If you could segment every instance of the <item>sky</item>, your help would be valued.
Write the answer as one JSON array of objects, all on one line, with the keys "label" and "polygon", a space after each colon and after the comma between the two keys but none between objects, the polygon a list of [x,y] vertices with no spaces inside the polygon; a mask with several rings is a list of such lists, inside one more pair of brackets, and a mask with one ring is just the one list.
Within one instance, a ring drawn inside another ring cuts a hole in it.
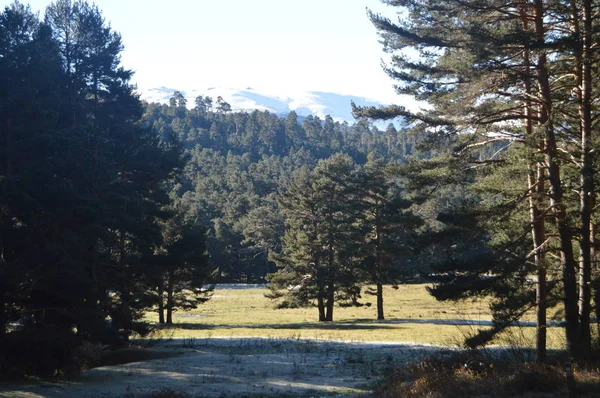
[{"label": "sky", "polygon": [[[151,88],[166,87],[182,90],[201,90],[213,87],[222,87],[242,89],[249,87],[278,95],[288,95],[309,90],[360,96],[386,103],[398,102],[393,87],[393,83],[381,69],[381,59],[385,57],[376,31],[366,15],[366,8],[393,17],[396,11],[376,0],[96,0],[96,4],[113,29],[121,34],[125,48],[121,58],[123,66],[136,72],[133,80],[142,92]],[[42,15],[50,0],[20,0]],[[3,6],[8,5],[11,0],[0,0]]]}]

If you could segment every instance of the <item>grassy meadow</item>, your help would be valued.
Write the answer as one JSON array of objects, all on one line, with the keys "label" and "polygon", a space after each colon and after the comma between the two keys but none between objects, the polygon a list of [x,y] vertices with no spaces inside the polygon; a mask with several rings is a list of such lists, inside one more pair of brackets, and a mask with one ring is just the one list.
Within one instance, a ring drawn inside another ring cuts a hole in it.
[{"label": "grassy meadow", "polygon": [[[385,321],[376,321],[375,297],[363,295],[362,303],[372,302],[372,306],[334,308],[334,323],[317,322],[317,311],[316,307],[293,309],[275,309],[275,302],[264,297],[266,289],[216,289],[211,300],[193,311],[179,311],[174,314],[174,327],[159,329],[149,337],[154,338],[258,337],[267,338],[303,338],[361,342],[404,342],[455,346],[461,343],[465,336],[473,333],[482,326],[460,325],[461,321],[470,320],[486,321],[491,319],[487,300],[471,300],[454,303],[438,302],[427,293],[425,284],[401,285],[398,290],[386,286],[384,293]],[[512,328],[495,343],[526,346],[534,346],[535,327],[521,326]],[[548,346],[557,349],[563,346],[563,328],[549,327]],[[147,319],[155,323],[158,317],[156,313],[147,313]],[[533,312],[526,319],[533,319]]]}]

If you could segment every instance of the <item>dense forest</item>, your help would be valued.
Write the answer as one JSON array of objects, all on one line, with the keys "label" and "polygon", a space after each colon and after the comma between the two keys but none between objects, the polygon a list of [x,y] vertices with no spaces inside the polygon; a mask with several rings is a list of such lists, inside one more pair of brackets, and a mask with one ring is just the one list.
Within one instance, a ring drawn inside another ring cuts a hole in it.
[{"label": "dense forest", "polygon": [[386,131],[381,131],[364,121],[351,125],[335,122],[329,116],[322,120],[312,115],[301,119],[293,112],[283,118],[265,111],[231,112],[221,110],[219,106],[212,110],[212,97],[198,97],[194,109],[187,109],[185,99],[176,91],[169,104],[147,104],[141,123],[157,133],[161,141],[182,148],[187,164],[176,184],[170,187],[172,197],[180,207],[186,209],[189,217],[199,220],[208,227],[209,251],[213,264],[219,267],[217,282],[263,282],[267,274],[275,270],[275,263],[268,260],[268,251],[278,251],[282,243],[285,217],[277,200],[286,189],[294,171],[305,168],[312,170],[321,162],[341,154],[347,155],[352,163],[351,172],[357,171],[366,164],[369,156],[389,164],[403,164],[414,150],[415,140],[390,124]]},{"label": "dense forest", "polygon": [[[120,66],[121,37],[109,27],[98,8],[84,1],[56,0],[41,18],[16,1],[0,13],[0,374],[11,377],[31,374],[50,375],[82,368],[77,350],[92,342],[115,347],[151,330],[143,315],[155,311],[158,324],[172,324],[174,311],[193,308],[210,298],[212,283],[269,282],[269,296],[278,307],[314,306],[318,321],[334,321],[334,305],[364,305],[372,295],[377,303],[373,318],[384,319],[382,285],[395,285],[419,275],[435,282],[429,290],[438,300],[456,300],[479,296],[491,297],[494,325],[467,339],[470,346],[485,344],[533,308],[537,311],[537,359],[545,360],[547,309],[561,305],[570,357],[583,358],[592,348],[592,312],[600,313],[600,274],[597,269],[596,158],[599,95],[598,8],[592,1],[503,3],[474,1],[385,2],[406,7],[407,19],[395,23],[380,15],[369,14],[392,58],[385,70],[398,81],[397,91],[428,102],[428,109],[413,113],[398,105],[375,108],[354,106],[355,124],[290,113],[282,116],[263,111],[233,111],[224,99],[199,96],[192,105],[177,91],[167,104],[143,103],[131,83],[132,72]],[[383,131],[372,120],[394,120]]]}]

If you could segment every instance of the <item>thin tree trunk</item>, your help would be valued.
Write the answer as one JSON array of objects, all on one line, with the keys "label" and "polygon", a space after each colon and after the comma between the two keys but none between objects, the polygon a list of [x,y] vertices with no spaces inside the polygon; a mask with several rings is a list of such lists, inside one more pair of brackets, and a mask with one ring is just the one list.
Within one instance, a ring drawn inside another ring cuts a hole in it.
[{"label": "thin tree trunk", "polygon": [[[128,281],[123,280],[124,285],[121,292],[121,307],[120,322],[118,322],[117,327],[127,330],[131,328],[131,293],[129,288]],[[126,236],[124,231],[119,231],[119,267],[121,272],[125,273],[126,255]],[[128,340],[130,334],[126,333],[124,335],[124,339]]]},{"label": "thin tree trunk", "polygon": [[167,288],[167,301],[166,306],[167,312],[166,323],[170,325],[173,323],[172,317],[173,311],[173,288],[172,277],[170,274],[169,276]]},{"label": "thin tree trunk", "polygon": [[11,135],[12,120],[9,116],[6,122],[6,130],[4,131],[5,137],[5,146],[6,146],[5,150],[6,168],[5,172],[6,177],[12,176],[13,172],[12,154],[13,154]]},{"label": "thin tree trunk", "polygon": [[326,321],[326,315],[325,311],[324,298],[322,292],[320,292],[319,296],[317,299],[319,315],[319,321],[322,322]]},{"label": "thin tree trunk", "polygon": [[545,224],[544,219],[539,210],[538,204],[540,200],[540,196],[544,194],[543,173],[543,169],[538,165],[535,177],[533,169],[530,173],[529,180],[529,186],[532,191],[530,198],[530,218],[532,226],[532,237],[534,249],[536,252],[534,256],[535,267],[537,279],[536,284],[536,360],[543,363],[546,359],[547,331],[547,280],[544,248],[542,246],[545,241]]},{"label": "thin tree trunk", "polygon": [[164,309],[164,300],[163,293],[164,293],[162,289],[159,289],[159,293],[158,306],[159,322],[160,324],[164,324],[165,322]]},{"label": "thin tree trunk", "polygon": [[566,207],[563,201],[562,183],[556,153],[556,145],[554,133],[551,120],[548,120],[545,127],[546,161],[548,168],[549,181],[551,186],[550,192],[551,204],[553,208],[556,225],[560,241],[561,251],[560,253],[563,285],[564,290],[563,297],[565,312],[567,347],[570,356],[577,358],[582,354],[580,349],[579,332],[578,294],[576,272],[576,263],[574,259],[574,254],[572,242],[572,232],[567,220]]},{"label": "thin tree trunk", "polygon": [[578,44],[575,52],[577,83],[575,91],[578,97],[579,107],[578,111],[579,115],[581,135],[581,166],[580,216],[581,220],[580,247],[579,322],[579,339],[583,353],[589,352],[591,345],[590,323],[591,303],[591,217],[595,200],[594,171],[592,155],[592,120],[591,116],[592,100],[591,84],[592,76],[591,72],[592,64],[592,13],[590,0],[583,0],[582,4],[583,22],[583,32],[580,31],[579,20],[578,3],[573,3],[573,23],[575,36],[584,39],[580,48]]},{"label": "thin tree trunk", "polygon": [[[116,324],[117,329],[130,330],[131,326],[131,309],[130,311],[131,293],[126,287],[121,293],[121,313],[118,318],[112,321],[118,320]],[[129,340],[129,333],[123,333],[122,335],[124,340],[127,341]]]},{"label": "thin tree trunk", "polygon": [[375,246],[376,272],[375,270],[376,277],[377,297],[376,295],[377,305],[377,320],[384,320],[383,293],[381,270],[383,261],[381,253],[382,237],[381,225],[380,208],[381,205],[378,200],[375,204],[376,207],[375,212],[375,228],[376,232],[375,241]]},{"label": "thin tree trunk", "polygon": [[[563,191],[559,163],[557,156],[557,148],[553,122],[552,96],[549,78],[546,53],[543,49],[538,52],[538,61],[536,67],[541,102],[540,109],[540,127],[543,128],[544,136],[545,159],[550,185],[550,200],[559,237],[561,249],[560,253],[563,285],[564,290],[563,299],[565,312],[566,328],[567,351],[572,358],[579,358],[581,354],[579,347],[579,328],[578,295],[576,271],[572,241],[572,232],[567,221],[566,207],[563,201]],[[535,31],[538,45],[542,45],[545,41],[545,9],[543,0],[535,0],[534,6],[535,14]]]},{"label": "thin tree trunk", "polygon": [[314,256],[314,272],[317,277],[318,288],[317,297],[317,302],[319,314],[319,322],[323,322],[326,320],[325,303],[325,292],[323,284],[323,268],[321,267],[320,256]]},{"label": "thin tree trunk", "polygon": [[591,228],[591,254],[592,262],[596,264],[595,268],[596,274],[592,282],[593,294],[593,298],[595,311],[596,323],[598,330],[600,330],[600,277],[598,274],[597,266],[598,262],[597,256],[596,249],[598,243],[596,239],[596,224],[592,223]]},{"label": "thin tree trunk", "polygon": [[382,283],[378,282],[377,285],[377,319],[380,320],[385,320],[384,316],[383,297],[383,287]]},{"label": "thin tree trunk", "polygon": [[[545,220],[540,211],[545,192],[545,178],[543,164],[536,163],[530,166],[528,180],[530,207],[530,218],[532,238],[536,276],[536,360],[543,363],[546,359],[547,337],[547,287],[545,253],[542,246],[545,241]],[[526,70],[524,78],[526,97],[524,108],[524,113],[526,121],[526,137],[534,137],[533,117],[534,113],[532,102],[531,59],[531,52],[528,44],[526,44],[524,54],[524,66]],[[529,31],[529,21],[526,9],[521,9],[522,24],[525,31]],[[543,151],[543,144],[536,143],[537,149]]]},{"label": "thin tree trunk", "polygon": [[0,340],[1,342],[6,334],[6,332],[7,318],[6,313],[4,296],[2,295],[5,293],[0,293]]},{"label": "thin tree trunk", "polygon": [[[8,321],[6,311],[6,299],[4,299],[8,296],[5,292],[5,289],[7,281],[3,280],[4,285],[0,290],[0,342],[6,333],[6,326]],[[4,268],[7,267],[6,261],[4,253],[4,240],[2,236],[0,236],[0,267]]]},{"label": "thin tree trunk", "polygon": [[334,282],[330,280],[327,290],[326,312],[326,316],[325,321],[329,321],[329,322],[333,321],[334,299]]},{"label": "thin tree trunk", "polygon": [[[326,321],[333,321],[334,298],[335,292],[335,281],[336,277],[335,262],[335,255],[333,239],[330,239],[328,253],[327,284],[328,282],[327,288],[326,295],[327,293],[326,302]],[[330,230],[334,230],[331,227]],[[332,234],[330,231],[330,235]]]}]

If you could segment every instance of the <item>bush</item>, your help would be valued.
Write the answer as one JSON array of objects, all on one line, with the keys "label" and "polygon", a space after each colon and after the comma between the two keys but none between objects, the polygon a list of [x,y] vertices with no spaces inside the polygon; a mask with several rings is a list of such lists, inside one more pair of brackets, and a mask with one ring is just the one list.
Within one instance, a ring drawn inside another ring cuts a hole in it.
[{"label": "bush", "polygon": [[75,351],[75,360],[77,364],[78,369],[82,371],[88,370],[101,364],[103,352],[103,345],[98,343],[94,343],[86,341],[83,341]]},{"label": "bush", "polygon": [[75,352],[78,345],[77,338],[73,332],[61,328],[51,327],[34,327],[26,326],[5,336],[0,345],[0,377],[6,379],[16,379],[31,375],[46,377],[65,375],[73,373],[79,370]]}]

